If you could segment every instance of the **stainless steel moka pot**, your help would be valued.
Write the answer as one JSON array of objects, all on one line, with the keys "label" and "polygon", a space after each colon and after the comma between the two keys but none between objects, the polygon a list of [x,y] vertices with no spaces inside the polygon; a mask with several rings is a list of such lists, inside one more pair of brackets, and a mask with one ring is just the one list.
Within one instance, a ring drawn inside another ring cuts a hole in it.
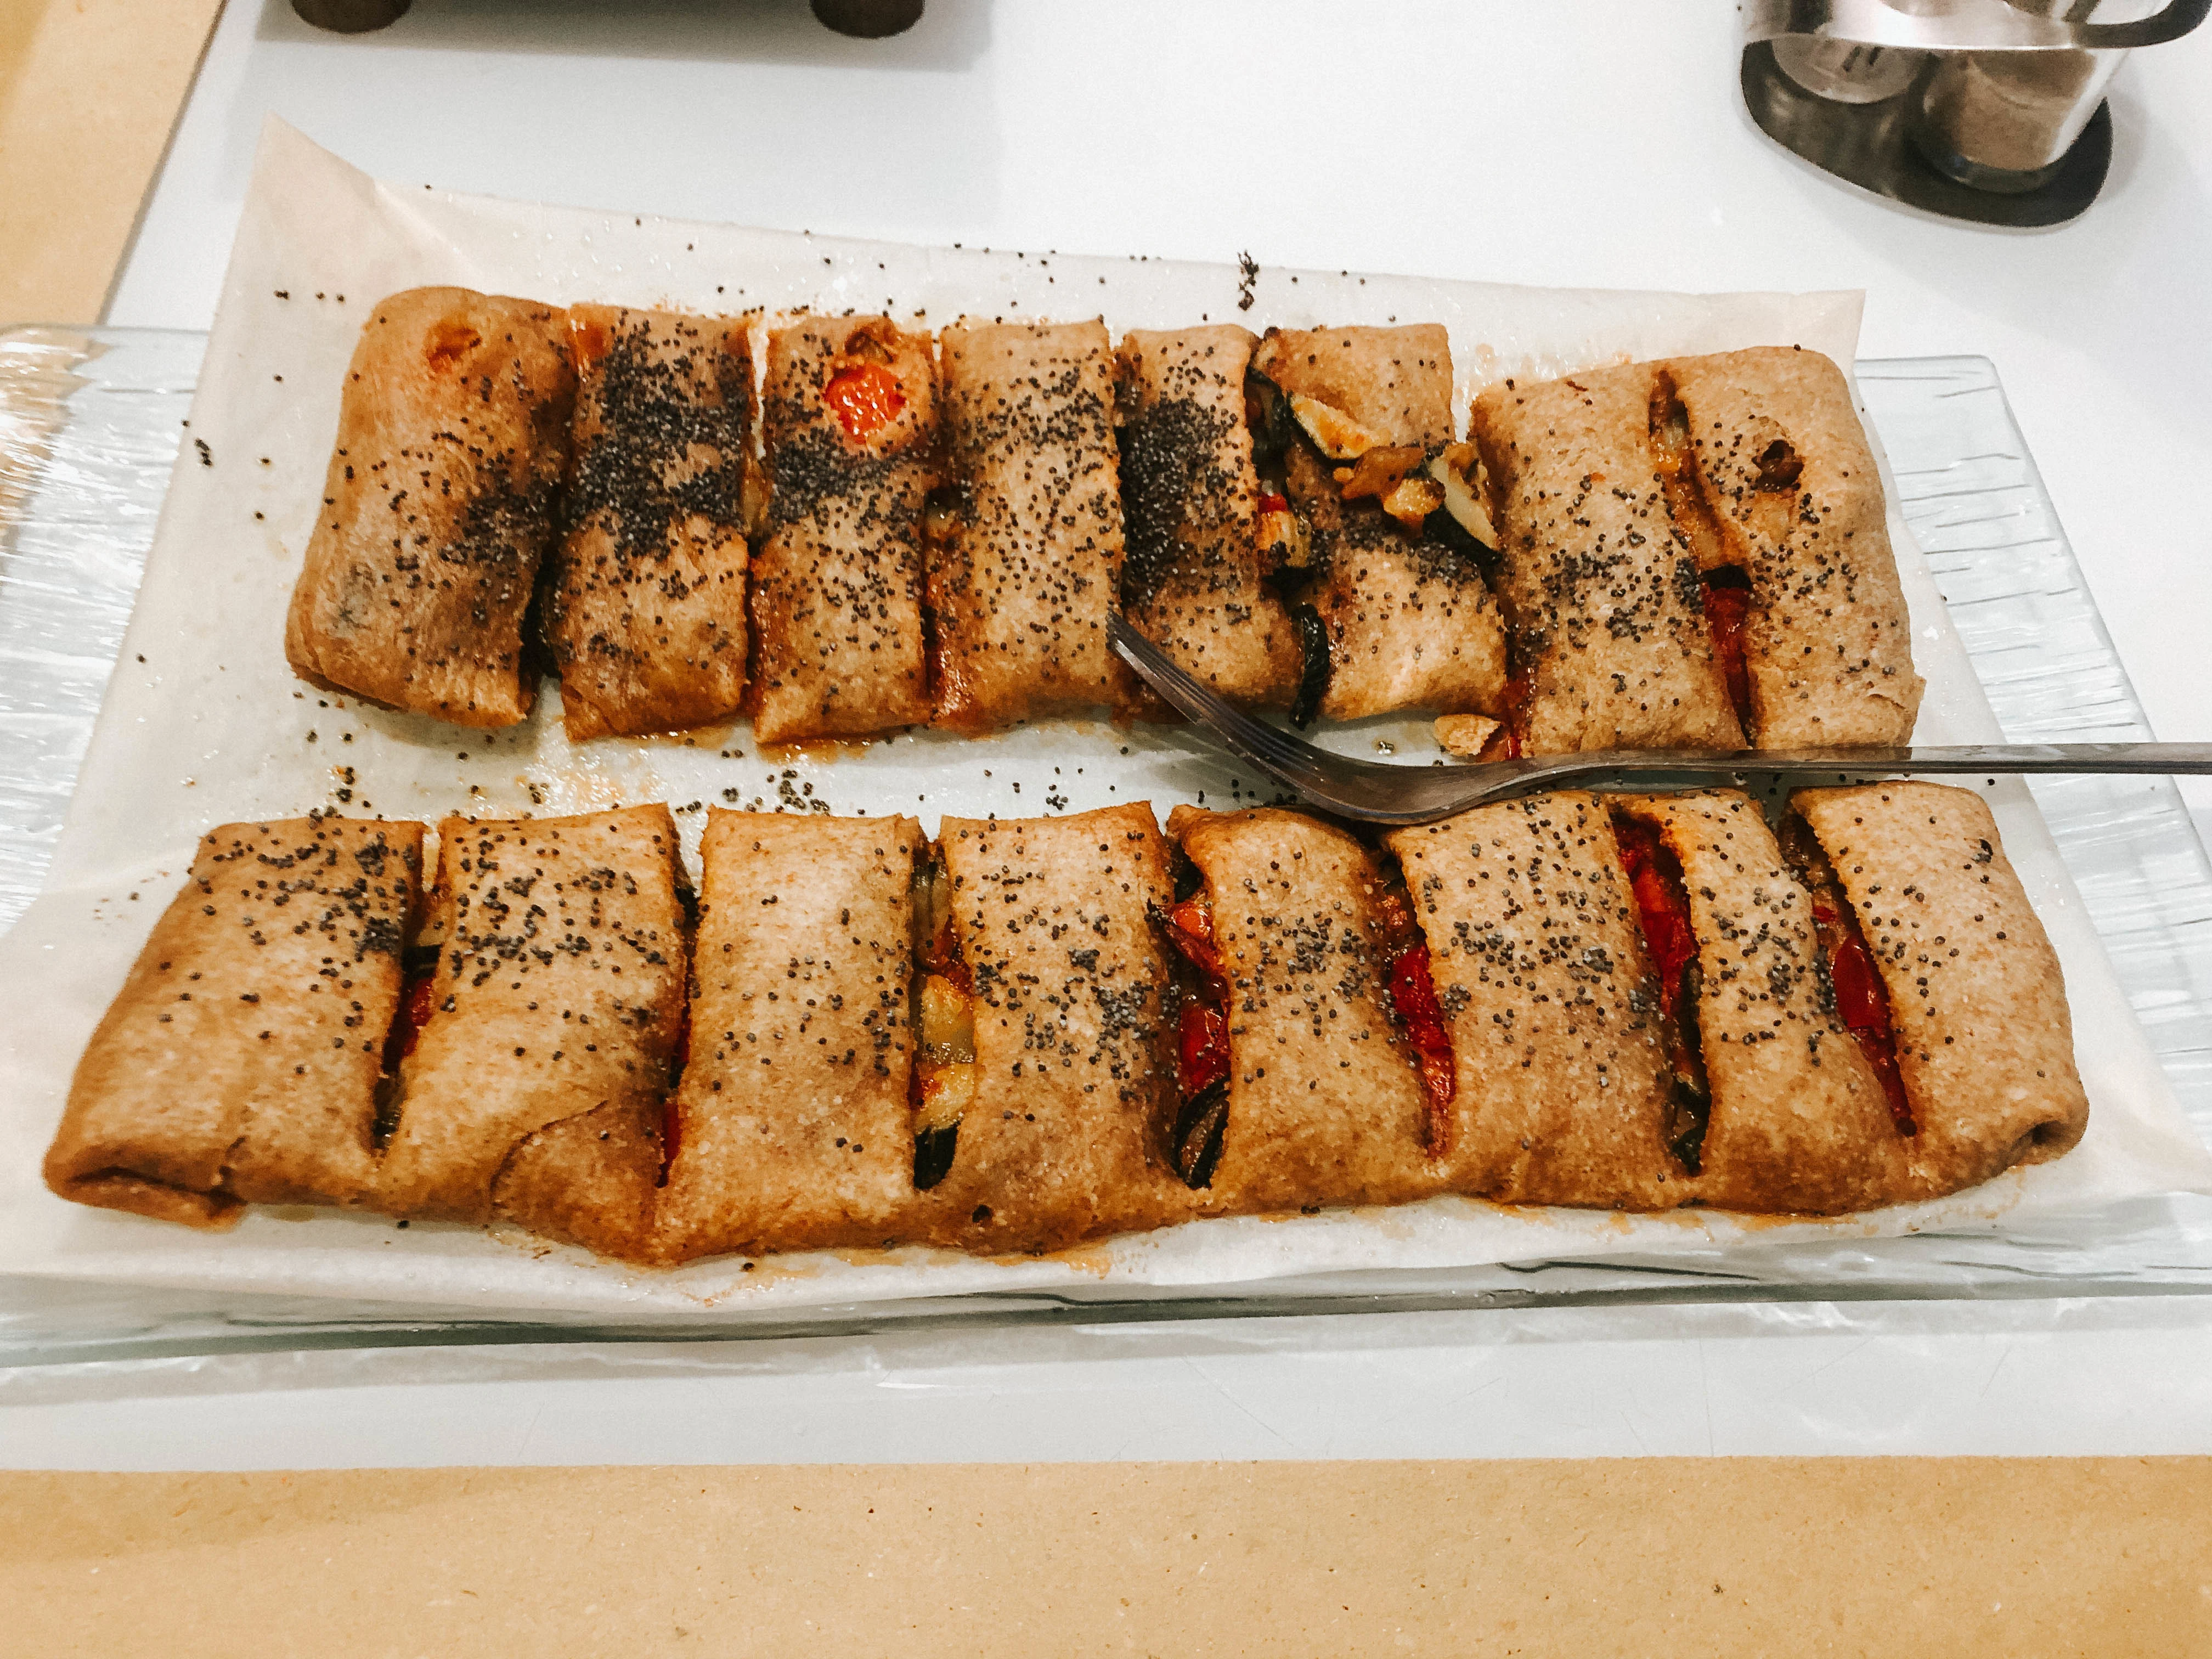
[{"label": "stainless steel moka pot", "polygon": [[2076,217],[2095,198],[2109,167],[2112,137],[2104,89],[2130,50],[2173,40],[2203,22],[2212,0],[1738,0],[1745,30],[1741,82],[1753,120],[1778,143],[1817,166],[1874,193],[1948,216],[2013,227],[2049,226]]}]

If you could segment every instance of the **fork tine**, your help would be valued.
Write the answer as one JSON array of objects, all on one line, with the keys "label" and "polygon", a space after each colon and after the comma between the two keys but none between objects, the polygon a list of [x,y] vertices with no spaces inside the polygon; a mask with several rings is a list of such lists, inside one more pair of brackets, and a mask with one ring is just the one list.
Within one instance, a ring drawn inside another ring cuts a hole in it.
[{"label": "fork tine", "polygon": [[1407,781],[1407,769],[1377,766],[1331,754],[1250,716],[1199,682],[1116,613],[1109,617],[1109,641],[1169,703],[1202,729],[1210,731],[1236,753],[1278,778],[1302,795],[1332,810],[1358,816],[1374,816],[1375,807],[1361,800],[1358,785],[1395,796]]},{"label": "fork tine", "polygon": [[1158,647],[1115,614],[1109,619],[1109,641],[1170,704],[1200,727],[1211,730],[1255,764],[1279,774],[1285,769],[1305,769],[1303,751],[1317,752],[1246,714],[1199,683]]}]

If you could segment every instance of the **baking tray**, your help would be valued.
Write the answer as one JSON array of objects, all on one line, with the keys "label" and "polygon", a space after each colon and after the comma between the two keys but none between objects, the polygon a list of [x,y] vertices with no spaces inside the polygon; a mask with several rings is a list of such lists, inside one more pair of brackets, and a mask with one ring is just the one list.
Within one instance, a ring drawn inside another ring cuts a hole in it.
[{"label": "baking tray", "polygon": [[[538,1342],[709,1341],[1036,1322],[1082,1323],[1472,1308],[2198,1294],[2212,1291],[2212,1198],[2178,1194],[2004,1226],[1891,1238],[1672,1251],[1665,1257],[1538,1261],[1484,1267],[1317,1274],[1224,1296],[1150,1291],[1102,1298],[1028,1291],[806,1309],[776,1321],[621,1323],[556,1315],[515,1318],[318,1298],[0,1279],[0,1366],[301,1348]],[[13,921],[37,892],[119,645],[185,427],[206,337],[180,331],[21,329],[0,331],[0,927]],[[1901,503],[2009,739],[2122,740],[2151,736],[1989,362],[1975,357],[1862,361],[1856,376],[1894,470]],[[2124,988],[2193,1127],[2212,1139],[2212,869],[2176,788],[2164,779],[2038,779],[2031,786]]]}]

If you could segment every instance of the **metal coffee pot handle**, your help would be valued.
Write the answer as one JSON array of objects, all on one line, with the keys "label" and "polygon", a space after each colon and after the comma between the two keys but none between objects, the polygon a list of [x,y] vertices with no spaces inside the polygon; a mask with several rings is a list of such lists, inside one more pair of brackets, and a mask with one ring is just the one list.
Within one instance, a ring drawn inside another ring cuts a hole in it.
[{"label": "metal coffee pot handle", "polygon": [[2172,0],[2153,15],[2129,21],[2077,21],[2034,12],[2005,0],[1742,0],[1747,44],[1791,35],[1808,35],[1886,47],[1921,51],[2025,52],[2129,49],[2161,44],[2179,38],[2197,27],[2212,9],[2212,0]]}]

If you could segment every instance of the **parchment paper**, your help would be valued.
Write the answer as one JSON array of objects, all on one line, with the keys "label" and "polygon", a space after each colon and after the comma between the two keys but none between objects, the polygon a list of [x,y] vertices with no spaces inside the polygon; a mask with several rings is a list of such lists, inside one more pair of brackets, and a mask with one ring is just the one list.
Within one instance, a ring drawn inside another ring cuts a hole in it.
[{"label": "parchment paper", "polygon": [[[836,812],[1036,816],[1136,799],[1231,805],[1272,793],[1176,731],[1059,721],[981,741],[920,733],[831,756],[763,756],[744,725],[686,738],[567,744],[550,686],[532,721],[506,733],[469,732],[327,697],[293,678],[282,653],[283,613],[316,511],[346,360],[374,301],[402,287],[451,283],[562,303],[594,300],[717,313],[764,307],[881,310],[939,327],[959,316],[1104,317],[1114,330],[1233,319],[1254,327],[1440,320],[1451,331],[1460,410],[1475,388],[1510,374],[1550,374],[1628,358],[1796,343],[1851,364],[1861,302],[1856,294],[1692,295],[1534,289],[1427,279],[1265,270],[1241,287],[1237,268],[1117,258],[919,248],[546,207],[378,183],[271,119],[264,138],[190,424],[135,614],[43,896],[0,945],[0,1263],[19,1273],[536,1311],[692,1316],[992,1290],[1227,1286],[1334,1270],[1447,1267],[1801,1237],[1875,1237],[2077,1210],[2148,1193],[2212,1189],[2212,1161],[2182,1118],[2028,794],[2015,781],[1989,789],[2008,848],[2064,964],[2092,1122],[2073,1154],[1946,1200],[1832,1222],[1766,1222],[1698,1211],[1646,1218],[1443,1199],[1394,1209],[1194,1223],[1042,1260],[984,1261],[922,1250],[705,1262],[666,1273],[623,1268],[522,1235],[309,1209],[252,1211],[233,1233],[208,1236],[53,1199],[37,1176],[78,1053],[210,826],[320,808],[361,816],[507,815],[667,799],[695,848],[708,805]],[[1889,517],[1929,690],[1917,738],[1930,743],[1994,741],[2001,735],[1924,563],[1893,505]],[[1425,721],[1386,719],[1336,730],[1334,747],[1425,759],[1437,752]]]}]

